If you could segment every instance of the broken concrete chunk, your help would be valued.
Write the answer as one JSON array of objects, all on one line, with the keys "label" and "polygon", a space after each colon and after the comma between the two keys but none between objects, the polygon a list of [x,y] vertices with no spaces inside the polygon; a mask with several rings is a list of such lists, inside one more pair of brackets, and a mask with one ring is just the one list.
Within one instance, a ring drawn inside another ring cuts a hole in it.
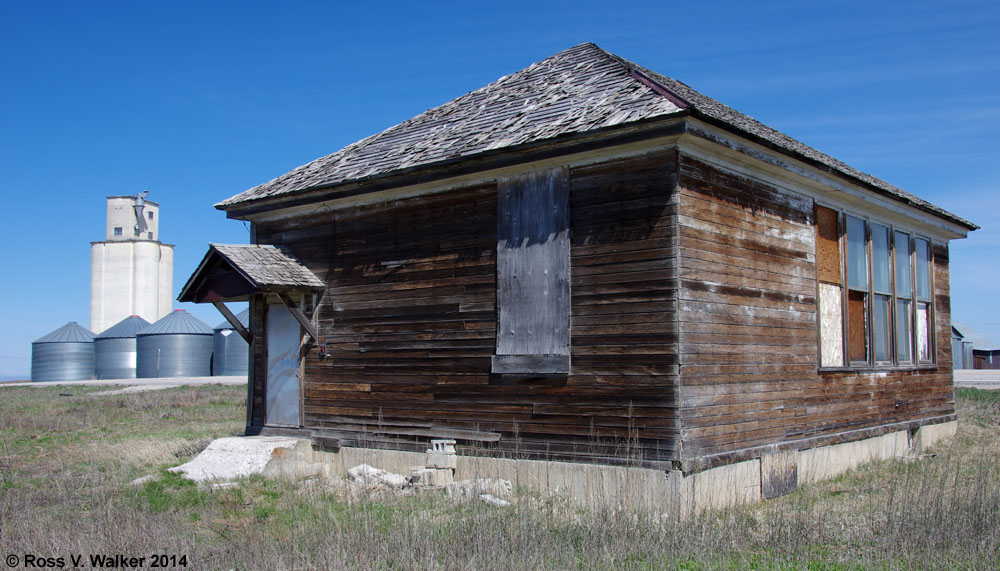
[{"label": "broken concrete chunk", "polygon": [[511,496],[513,489],[511,482],[500,479],[473,479],[456,482],[447,486],[446,490],[449,497],[476,497],[486,494],[501,497]]},{"label": "broken concrete chunk", "polygon": [[510,502],[500,498],[498,498],[490,494],[483,494],[479,496],[481,500],[490,505],[501,507],[506,507],[510,505]]},{"label": "broken concrete chunk", "polygon": [[382,483],[392,488],[401,489],[407,485],[407,480],[405,476],[398,474],[388,472],[384,472],[376,477]]},{"label": "broken concrete chunk", "polygon": [[354,481],[358,483],[368,483],[377,480],[379,476],[387,472],[366,464],[362,464],[347,470],[348,476]]},{"label": "broken concrete chunk", "polygon": [[348,470],[348,475],[355,483],[362,484],[366,484],[379,483],[392,488],[401,489],[407,485],[407,478],[402,475],[393,473],[370,466],[366,464],[362,464]]}]

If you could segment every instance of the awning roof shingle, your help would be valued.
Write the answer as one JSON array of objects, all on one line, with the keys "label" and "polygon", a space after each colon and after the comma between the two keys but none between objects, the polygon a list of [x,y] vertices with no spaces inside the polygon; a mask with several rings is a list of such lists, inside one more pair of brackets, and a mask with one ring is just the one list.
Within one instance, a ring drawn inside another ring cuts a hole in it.
[{"label": "awning roof shingle", "polygon": [[238,244],[210,244],[209,248],[198,267],[185,284],[178,297],[178,301],[211,302],[228,300],[233,301],[244,299],[252,292],[271,293],[305,293],[321,291],[325,288],[324,284],[312,271],[286,252],[272,245]]},{"label": "awning roof shingle", "polygon": [[251,281],[259,289],[279,289],[300,287],[322,289],[325,285],[316,275],[298,261],[273,245],[213,244],[210,247],[223,256]]}]

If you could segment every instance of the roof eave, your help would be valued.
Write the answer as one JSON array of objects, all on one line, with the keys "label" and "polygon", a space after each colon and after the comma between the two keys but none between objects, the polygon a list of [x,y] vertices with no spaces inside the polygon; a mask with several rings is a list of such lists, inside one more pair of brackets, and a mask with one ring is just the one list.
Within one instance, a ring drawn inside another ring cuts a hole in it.
[{"label": "roof eave", "polygon": [[843,179],[853,184],[861,186],[875,193],[897,201],[965,228],[969,231],[974,231],[981,228],[977,225],[945,210],[922,201],[916,201],[872,184],[869,182],[807,156],[777,144],[760,136],[742,129],[728,122],[717,119],[697,110],[692,107],[691,116],[744,138],[777,153],[788,156],[826,173]]},{"label": "roof eave", "polygon": [[652,118],[500,148],[395,170],[382,174],[300,189],[289,193],[225,204],[221,202],[213,206],[227,213],[227,218],[246,219],[263,212],[363,194],[380,190],[476,173],[527,162],[614,145],[665,136],[681,134],[684,130],[683,118],[689,114],[688,109]]},{"label": "roof eave", "polygon": [[[217,256],[228,264],[238,275],[249,283],[254,289],[260,289],[260,285],[222,252],[217,249],[214,244],[209,244],[209,248],[199,265],[189,278],[176,299],[180,302],[196,302],[194,289],[199,285],[198,282],[203,271],[213,256]],[[231,299],[227,301],[235,301],[237,300]]]}]

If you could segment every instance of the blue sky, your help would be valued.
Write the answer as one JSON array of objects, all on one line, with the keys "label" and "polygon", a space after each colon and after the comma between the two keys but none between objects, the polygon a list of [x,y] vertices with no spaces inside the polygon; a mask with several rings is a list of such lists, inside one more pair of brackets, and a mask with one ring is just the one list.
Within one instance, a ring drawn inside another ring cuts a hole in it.
[{"label": "blue sky", "polygon": [[[71,320],[89,324],[89,242],[104,238],[105,196],[148,192],[161,205],[162,240],[175,244],[175,296],[211,242],[247,242],[250,234],[242,222],[228,220],[212,204],[585,40],[676,79],[856,167],[906,189],[982,226],[966,240],[952,242],[952,316],[1000,342],[1000,199],[1000,4],[993,2],[838,2],[560,3],[510,1],[479,6],[474,3],[401,2],[367,6],[329,2],[0,2],[0,180],[4,201],[1,229],[0,378],[28,378],[31,341]],[[187,307],[212,326],[223,319],[212,307]]]}]

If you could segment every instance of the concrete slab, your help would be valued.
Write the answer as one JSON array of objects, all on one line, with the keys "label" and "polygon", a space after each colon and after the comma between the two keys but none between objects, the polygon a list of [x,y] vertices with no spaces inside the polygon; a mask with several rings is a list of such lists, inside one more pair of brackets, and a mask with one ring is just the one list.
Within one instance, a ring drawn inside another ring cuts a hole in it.
[{"label": "concrete slab", "polygon": [[264,474],[266,466],[275,458],[281,456],[283,450],[294,448],[301,440],[296,438],[265,436],[250,436],[218,438],[189,463],[168,469],[172,472],[181,473],[184,477],[199,482],[234,480],[254,474]]},{"label": "concrete slab", "polygon": [[129,379],[85,380],[69,381],[27,382],[16,382],[0,383],[0,388],[29,386],[33,387],[56,386],[97,386],[122,387],[103,392],[93,393],[97,395],[110,395],[163,389],[182,386],[215,384],[230,385],[247,384],[247,376],[208,376],[206,377],[180,377]]}]

